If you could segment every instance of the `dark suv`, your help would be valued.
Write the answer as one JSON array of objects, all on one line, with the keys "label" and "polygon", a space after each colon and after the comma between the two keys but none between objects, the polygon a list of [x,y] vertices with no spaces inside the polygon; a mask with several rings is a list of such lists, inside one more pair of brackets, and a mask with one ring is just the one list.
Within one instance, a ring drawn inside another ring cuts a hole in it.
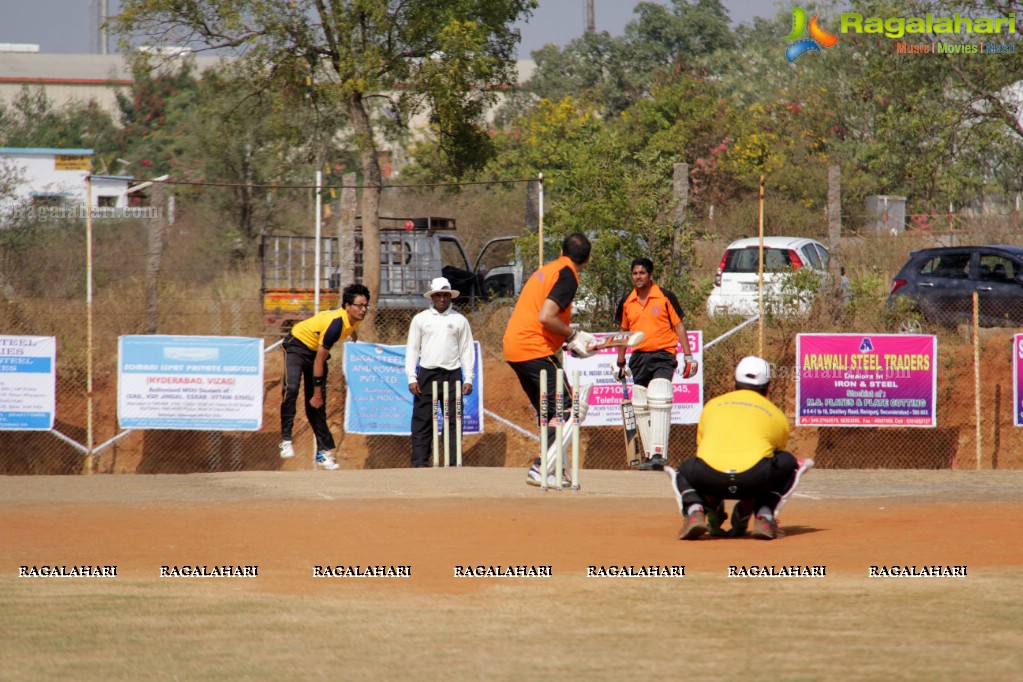
[{"label": "dark suv", "polygon": [[973,309],[973,293],[978,292],[979,325],[987,327],[1023,325],[1023,246],[960,246],[923,249],[911,252],[908,260],[891,282],[888,302],[891,306],[899,296],[912,300],[912,307],[928,322],[946,325],[972,323]]}]

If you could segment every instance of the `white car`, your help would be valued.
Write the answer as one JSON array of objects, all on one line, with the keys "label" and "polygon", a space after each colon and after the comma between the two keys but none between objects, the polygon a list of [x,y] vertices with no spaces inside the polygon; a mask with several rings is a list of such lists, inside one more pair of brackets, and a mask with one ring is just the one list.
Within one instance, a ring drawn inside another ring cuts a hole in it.
[{"label": "white car", "polygon": [[[763,267],[765,303],[776,308],[806,310],[806,297],[785,288],[789,273],[798,269],[807,268],[827,278],[829,251],[819,242],[810,238],[773,236],[764,238]],[[758,283],[759,237],[736,240],[727,247],[716,272],[713,289],[707,301],[707,311],[711,317],[724,314],[755,315],[759,310]]]}]

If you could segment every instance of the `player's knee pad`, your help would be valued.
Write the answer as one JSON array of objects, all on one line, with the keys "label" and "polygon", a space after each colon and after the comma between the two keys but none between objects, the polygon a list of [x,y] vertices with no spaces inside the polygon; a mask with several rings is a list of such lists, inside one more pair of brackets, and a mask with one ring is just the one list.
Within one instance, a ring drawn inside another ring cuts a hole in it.
[{"label": "player's knee pad", "polygon": [[648,392],[646,387],[634,384],[632,388],[632,398],[633,408],[642,445],[648,459],[651,453],[651,447],[652,443],[650,429],[650,407],[648,401]]},{"label": "player's knee pad", "polygon": [[631,398],[634,407],[634,411],[638,413],[642,410],[644,413],[648,413],[649,407],[647,396],[647,388],[639,385],[633,385]]},{"label": "player's knee pad", "polygon": [[650,435],[653,443],[649,449],[651,456],[659,456],[667,458],[668,444],[671,422],[671,414],[673,402],[673,388],[669,379],[652,379],[647,388],[647,398],[649,403],[650,419]]},{"label": "player's knee pad", "polygon": [[580,424],[584,423],[589,409],[589,396],[594,385],[594,383],[584,385],[579,389],[577,397],[578,403],[578,423]]}]

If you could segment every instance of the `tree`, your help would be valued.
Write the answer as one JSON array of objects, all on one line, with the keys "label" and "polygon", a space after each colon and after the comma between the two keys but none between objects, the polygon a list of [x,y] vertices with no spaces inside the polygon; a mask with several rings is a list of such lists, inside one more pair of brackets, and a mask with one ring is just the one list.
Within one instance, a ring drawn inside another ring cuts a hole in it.
[{"label": "tree", "polygon": [[537,68],[523,89],[535,97],[556,100],[571,96],[600,104],[602,116],[610,120],[649,95],[660,75],[671,71],[673,66],[684,65],[690,69],[699,58],[721,51],[733,51],[735,44],[727,13],[720,0],[673,0],[671,8],[658,3],[640,2],[635,9],[637,18],[626,25],[623,37],[615,38],[606,33],[588,33],[572,41],[563,49],[549,44],[532,54]]},{"label": "tree", "polygon": [[351,132],[351,143],[359,153],[363,188],[361,203],[365,266],[364,283],[379,292],[379,209],[382,180],[378,156],[378,139],[369,102],[379,97],[387,101],[386,113],[405,122],[413,114],[426,109],[437,132],[441,149],[457,173],[485,160],[486,137],[481,134],[483,109],[496,95],[496,87],[512,85],[513,49],[519,35],[510,26],[536,6],[536,0],[437,0],[429,3],[397,0],[296,0],[286,3],[257,0],[210,0],[200,3],[171,0],[126,0],[115,24],[122,36],[161,41],[172,32],[183,32],[187,40],[203,49],[222,49],[253,65],[263,81],[286,91],[308,85],[309,101],[337,102],[344,109]]},{"label": "tree", "polygon": [[278,218],[275,205],[259,187],[270,185],[310,185],[311,169],[322,168],[325,163],[335,164],[344,156],[331,132],[342,125],[336,109],[295,108],[292,97],[261,86],[243,64],[229,62],[204,72],[198,84],[194,104],[183,116],[183,151],[186,168],[178,172],[186,179],[229,183],[229,187],[202,193],[203,201],[230,219],[236,227],[224,236],[234,255],[244,258],[256,240]]},{"label": "tree", "polygon": [[0,102],[0,146],[17,147],[80,148],[92,149],[98,155],[114,150],[117,129],[112,117],[93,101],[72,101],[60,107],[55,106],[47,96],[44,88],[30,88],[26,86],[7,104]]},{"label": "tree", "polygon": [[188,137],[184,128],[185,117],[195,106],[198,81],[195,76],[193,60],[176,58],[164,61],[152,58],[146,53],[135,53],[130,57],[132,83],[128,92],[118,92],[116,97],[120,114],[121,129],[117,133],[116,143],[122,157],[131,162],[133,173],[150,177],[179,172],[191,164],[184,159],[184,146]]}]

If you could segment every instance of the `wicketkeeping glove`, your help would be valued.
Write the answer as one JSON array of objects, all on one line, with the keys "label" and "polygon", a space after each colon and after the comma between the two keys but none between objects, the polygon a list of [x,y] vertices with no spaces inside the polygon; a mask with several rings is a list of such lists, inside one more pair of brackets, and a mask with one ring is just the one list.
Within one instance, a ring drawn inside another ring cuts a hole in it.
[{"label": "wicketkeeping glove", "polygon": [[596,338],[590,333],[583,331],[575,331],[567,340],[567,347],[569,351],[573,356],[583,358],[593,355],[596,351],[589,346],[596,345]]},{"label": "wicketkeeping glove", "polygon": [[683,378],[686,379],[691,378],[697,374],[699,368],[699,364],[692,355],[684,355],[684,366],[682,374]]},{"label": "wicketkeeping glove", "polygon": [[616,382],[621,382],[626,377],[631,377],[632,373],[628,366],[619,367],[616,365],[611,365],[611,372],[612,376]]}]

